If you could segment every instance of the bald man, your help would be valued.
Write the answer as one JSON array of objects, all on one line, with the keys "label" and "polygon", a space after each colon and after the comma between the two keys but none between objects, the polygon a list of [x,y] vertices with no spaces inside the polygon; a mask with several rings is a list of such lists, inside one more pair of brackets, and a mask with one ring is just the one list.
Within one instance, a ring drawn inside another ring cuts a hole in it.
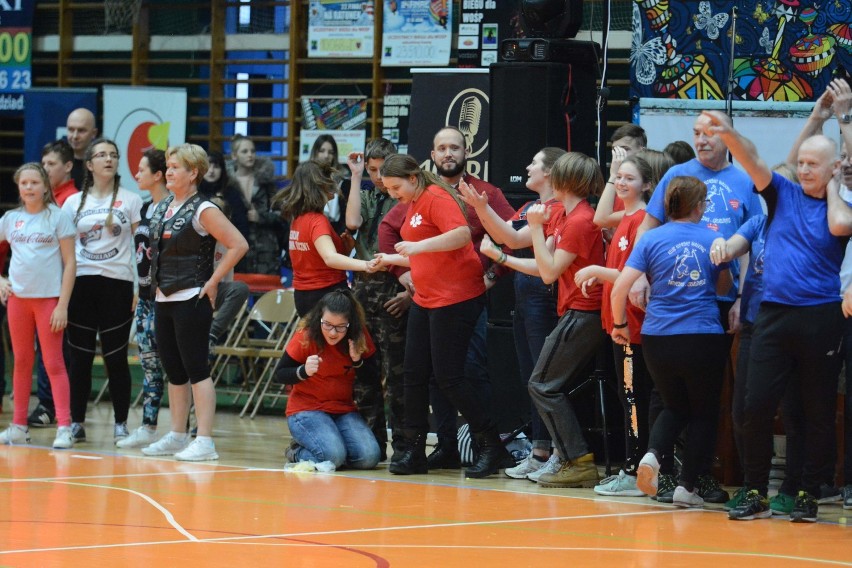
[{"label": "bald man", "polygon": [[74,154],[74,165],[71,174],[77,188],[82,188],[85,174],[84,156],[87,148],[90,143],[97,135],[98,131],[94,114],[89,110],[85,108],[77,108],[68,115],[66,123],[67,139],[73,150]]},{"label": "bald man", "polygon": [[834,466],[834,437],[837,384],[842,361],[840,347],[843,330],[839,275],[846,239],[852,232],[852,225],[837,222],[829,213],[828,188],[834,172],[839,166],[836,143],[823,135],[810,136],[800,144],[797,156],[797,174],[801,183],[794,183],[773,172],[758,155],[754,144],[732,128],[721,112],[705,112],[707,136],[718,135],[748,174],[767,202],[771,222],[764,248],[764,295],[754,325],[747,373],[743,433],[743,453],[746,499],[728,513],[731,520],[749,520],[771,516],[767,493],[772,454],[774,415],[788,386],[802,403],[804,432],[801,486],[789,519],[795,522],[816,522],[820,485],[830,476]]}]

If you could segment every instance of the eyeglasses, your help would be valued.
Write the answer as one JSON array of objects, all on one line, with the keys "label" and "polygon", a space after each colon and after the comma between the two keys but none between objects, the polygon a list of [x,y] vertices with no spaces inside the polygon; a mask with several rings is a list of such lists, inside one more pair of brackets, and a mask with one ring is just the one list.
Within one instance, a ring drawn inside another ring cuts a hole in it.
[{"label": "eyeglasses", "polygon": [[325,320],[320,319],[321,325],[324,330],[330,332],[333,330],[338,333],[346,333],[348,328],[350,324],[348,322],[344,324],[335,325],[325,321]]},{"label": "eyeglasses", "polygon": [[100,152],[93,155],[91,159],[105,159],[108,157],[113,160],[119,160],[119,154],[114,152],[110,153],[104,152]]}]

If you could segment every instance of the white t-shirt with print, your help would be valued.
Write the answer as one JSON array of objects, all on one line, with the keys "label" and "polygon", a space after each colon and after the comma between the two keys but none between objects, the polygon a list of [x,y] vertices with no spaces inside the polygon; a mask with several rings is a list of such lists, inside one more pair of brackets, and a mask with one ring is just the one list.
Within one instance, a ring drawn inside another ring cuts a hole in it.
[{"label": "white t-shirt with print", "polygon": [[10,243],[12,254],[9,272],[9,278],[14,295],[23,298],[54,298],[60,296],[63,267],[59,240],[75,236],[76,231],[70,216],[51,203],[47,209],[35,214],[28,213],[25,209],[20,208],[9,211],[0,220],[0,240],[5,240]]},{"label": "white t-shirt with print", "polygon": [[62,207],[74,220],[77,231],[75,247],[77,267],[76,276],[96,275],[133,282],[135,278],[135,263],[132,225],[140,221],[142,201],[139,195],[123,188],[119,188],[112,210],[113,214],[111,226],[107,227],[106,222],[112,197],[110,193],[100,199],[89,194],[86,198],[83,208],[77,215],[83,192],[70,196]]}]

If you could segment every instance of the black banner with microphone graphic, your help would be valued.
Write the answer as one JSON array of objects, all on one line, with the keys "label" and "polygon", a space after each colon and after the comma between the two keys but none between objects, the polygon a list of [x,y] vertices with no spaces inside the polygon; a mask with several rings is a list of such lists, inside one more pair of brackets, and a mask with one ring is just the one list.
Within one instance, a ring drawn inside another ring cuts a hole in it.
[{"label": "black banner with microphone graphic", "polygon": [[488,69],[418,69],[411,70],[413,78],[408,136],[408,151],[426,168],[435,171],[430,155],[434,136],[443,126],[456,126],[464,135],[468,152],[467,171],[478,178],[489,181],[490,99]]}]

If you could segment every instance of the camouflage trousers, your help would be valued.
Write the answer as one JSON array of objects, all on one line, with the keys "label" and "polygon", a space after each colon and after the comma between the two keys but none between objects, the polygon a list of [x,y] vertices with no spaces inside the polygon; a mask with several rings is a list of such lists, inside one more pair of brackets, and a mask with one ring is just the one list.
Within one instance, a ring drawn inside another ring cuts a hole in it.
[{"label": "camouflage trousers", "polygon": [[375,274],[358,274],[353,289],[354,294],[364,308],[368,327],[380,357],[380,371],[378,380],[369,383],[356,379],[354,386],[354,399],[360,413],[373,432],[384,454],[387,441],[387,421],[391,424],[394,451],[398,450],[403,440],[403,386],[404,378],[403,367],[407,321],[407,312],[399,319],[388,313],[383,305],[403,289],[392,275],[383,272]]},{"label": "camouflage trousers", "polygon": [[136,325],[136,336],[140,361],[143,372],[143,425],[153,426],[157,425],[161,402],[164,392],[165,375],[161,365],[158,353],[154,330],[154,300],[140,298],[137,304],[135,317]]}]

